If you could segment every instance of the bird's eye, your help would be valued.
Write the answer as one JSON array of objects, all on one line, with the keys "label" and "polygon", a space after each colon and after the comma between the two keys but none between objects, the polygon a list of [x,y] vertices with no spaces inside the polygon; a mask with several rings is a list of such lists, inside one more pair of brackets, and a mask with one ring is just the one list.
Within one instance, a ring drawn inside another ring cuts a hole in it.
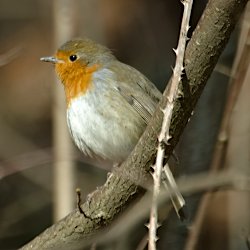
[{"label": "bird's eye", "polygon": [[73,62],[77,60],[77,56],[75,55],[70,55],[69,58],[71,62]]}]

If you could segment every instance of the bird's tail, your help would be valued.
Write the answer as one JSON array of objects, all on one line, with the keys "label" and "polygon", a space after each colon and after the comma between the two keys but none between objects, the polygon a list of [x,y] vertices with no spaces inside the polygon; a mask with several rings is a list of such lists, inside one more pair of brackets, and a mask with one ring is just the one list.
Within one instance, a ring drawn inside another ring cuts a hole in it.
[{"label": "bird's tail", "polygon": [[172,173],[168,165],[169,164],[166,164],[163,169],[162,180],[163,184],[168,191],[170,195],[170,198],[172,202],[174,208],[178,216],[181,220],[183,220],[187,219],[187,215],[185,205],[185,201],[182,195],[179,190]]}]

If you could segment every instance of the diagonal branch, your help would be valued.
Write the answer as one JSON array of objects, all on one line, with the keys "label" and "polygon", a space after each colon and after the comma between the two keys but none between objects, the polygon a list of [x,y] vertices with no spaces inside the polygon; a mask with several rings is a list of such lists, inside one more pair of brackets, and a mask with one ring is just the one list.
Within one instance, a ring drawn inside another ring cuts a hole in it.
[{"label": "diagonal branch", "polygon": [[[132,153],[119,169],[114,169],[103,186],[96,190],[81,207],[87,216],[76,210],[71,213],[66,217],[46,230],[41,234],[21,249],[63,249],[76,249],[80,241],[88,238],[96,234],[101,229],[108,225],[136,198],[143,194],[143,190],[139,186],[149,179],[148,171],[156,154],[157,137],[161,127],[163,115],[161,109],[166,106],[167,98],[167,91],[165,91],[156,111],[155,112],[150,123]],[[185,75],[182,81],[181,88],[183,95],[175,101],[173,116],[171,121],[170,134],[172,137],[166,148],[166,154],[170,154],[177,143],[181,134],[187,123],[193,109],[206,83],[238,20],[248,0],[210,0],[198,25],[187,47],[185,58]]]}]

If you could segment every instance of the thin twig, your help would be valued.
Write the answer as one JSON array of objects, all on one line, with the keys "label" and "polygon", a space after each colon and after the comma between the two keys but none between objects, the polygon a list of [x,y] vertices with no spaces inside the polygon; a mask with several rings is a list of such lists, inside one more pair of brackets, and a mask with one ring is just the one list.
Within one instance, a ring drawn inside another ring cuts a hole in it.
[{"label": "thin twig", "polygon": [[[212,170],[218,170],[218,167],[223,165],[228,140],[230,119],[231,119],[233,109],[237,100],[246,76],[248,67],[250,60],[250,45],[248,41],[246,41],[245,45],[244,45],[240,60],[237,66],[233,66],[237,69],[235,75],[231,79],[230,87],[226,105],[225,106],[224,112],[222,120],[219,134],[217,142],[215,147],[216,149],[213,159],[212,166]],[[250,41],[250,28],[247,33],[248,38]]]},{"label": "thin twig", "polygon": [[[71,157],[73,149],[71,139],[70,139],[67,126],[65,122],[65,103],[63,89],[61,85],[55,77],[55,83],[53,86],[54,101],[56,105],[53,106],[53,135],[54,155],[53,174],[54,194],[53,213],[54,221],[57,221],[72,211],[74,206],[74,197],[72,193],[74,189],[75,175],[75,170],[73,160]],[[76,17],[76,1],[62,0],[53,1],[54,27],[54,33],[55,47],[57,47],[74,36],[75,36]],[[68,161],[63,161],[66,155]]]},{"label": "thin twig", "polygon": [[[240,43],[242,47],[238,47],[237,54],[235,57],[233,68],[233,74],[231,74],[230,85],[222,119],[218,136],[211,165],[210,166],[210,172],[214,174],[221,169],[225,169],[225,158],[228,146],[229,137],[230,131],[230,122],[232,118],[233,109],[238,100],[244,82],[247,76],[247,68],[249,67],[250,55],[250,26],[248,25],[244,28],[244,22],[248,22],[248,17],[245,12],[245,16],[241,24],[243,28],[242,29],[240,37],[238,43]],[[202,198],[197,212],[194,221],[194,225],[193,229],[189,235],[185,248],[187,250],[195,249],[206,217],[209,205],[213,195],[212,193],[206,193]]]},{"label": "thin twig", "polygon": [[15,47],[11,49],[5,53],[0,55],[0,67],[4,66],[8,64],[18,57],[20,55],[21,47],[19,46],[17,47]]},{"label": "thin twig", "polygon": [[[170,138],[171,138],[169,130],[170,130],[170,125],[175,99],[177,99],[178,93],[178,88],[182,73],[184,68],[183,65],[186,45],[187,37],[187,33],[189,29],[189,23],[192,7],[193,0],[184,0],[182,2],[184,6],[183,18],[182,21],[178,45],[176,50],[174,50],[176,54],[176,62],[171,83],[170,84],[168,99],[168,102],[166,106],[163,111],[164,116],[163,119],[162,128],[160,134],[158,138],[158,147],[155,166],[153,175],[154,183],[153,191],[152,204],[150,215],[149,230],[149,240],[148,249],[152,250],[156,249],[156,242],[157,238],[156,233],[158,225],[157,204],[158,197],[160,192],[161,176],[162,171],[163,167],[163,162],[165,154],[165,150],[163,146],[164,143],[168,143]],[[168,165],[165,167],[168,168]]]}]

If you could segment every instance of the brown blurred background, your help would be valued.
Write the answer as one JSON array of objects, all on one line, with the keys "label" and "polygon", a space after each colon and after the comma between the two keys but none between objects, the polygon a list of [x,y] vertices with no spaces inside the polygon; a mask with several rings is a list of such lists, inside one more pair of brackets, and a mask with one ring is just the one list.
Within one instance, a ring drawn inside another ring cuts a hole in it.
[{"label": "brown blurred background", "polygon": [[[0,146],[0,249],[16,249],[53,223],[53,207],[55,195],[53,189],[53,165],[55,145],[53,138],[53,110],[57,103],[54,99],[55,82],[53,67],[39,61],[40,57],[54,54],[57,44],[55,19],[56,11],[54,1],[46,0],[0,0]],[[179,1],[149,0],[75,0],[69,5],[73,12],[70,17],[74,36],[85,36],[107,45],[120,60],[135,67],[151,79],[162,92],[171,75],[171,68],[174,64],[175,57],[172,48],[176,48],[181,17],[182,5]],[[177,148],[180,162],[178,172],[183,176],[204,171],[209,168],[223,110],[229,79],[227,74],[216,71],[212,76],[199,102],[196,110]],[[199,206],[200,194],[187,197],[190,221],[180,223],[172,211],[159,231],[159,249],[183,249],[188,239],[190,227]],[[68,151],[64,158],[70,157],[74,166],[74,181],[72,191],[73,202],[72,206],[75,207],[75,193],[74,188],[81,187],[83,199],[99,185],[104,183],[107,171],[99,166],[91,167],[73,145],[73,150]],[[128,232],[129,237],[119,243],[109,242],[96,249],[136,249],[146,232],[146,228],[142,225],[147,221],[146,217],[144,221],[138,221],[137,233]],[[235,32],[220,61],[220,65],[227,73],[233,62],[238,39],[238,32]],[[191,31],[195,26],[206,4],[204,1],[195,1],[192,14]],[[196,249],[215,249],[207,245],[209,231],[203,239],[202,247]],[[225,248],[220,247],[216,249],[248,249],[246,248],[230,248],[225,243]],[[60,105],[59,109],[64,114],[64,110]],[[66,20],[68,12],[64,13]]]}]

